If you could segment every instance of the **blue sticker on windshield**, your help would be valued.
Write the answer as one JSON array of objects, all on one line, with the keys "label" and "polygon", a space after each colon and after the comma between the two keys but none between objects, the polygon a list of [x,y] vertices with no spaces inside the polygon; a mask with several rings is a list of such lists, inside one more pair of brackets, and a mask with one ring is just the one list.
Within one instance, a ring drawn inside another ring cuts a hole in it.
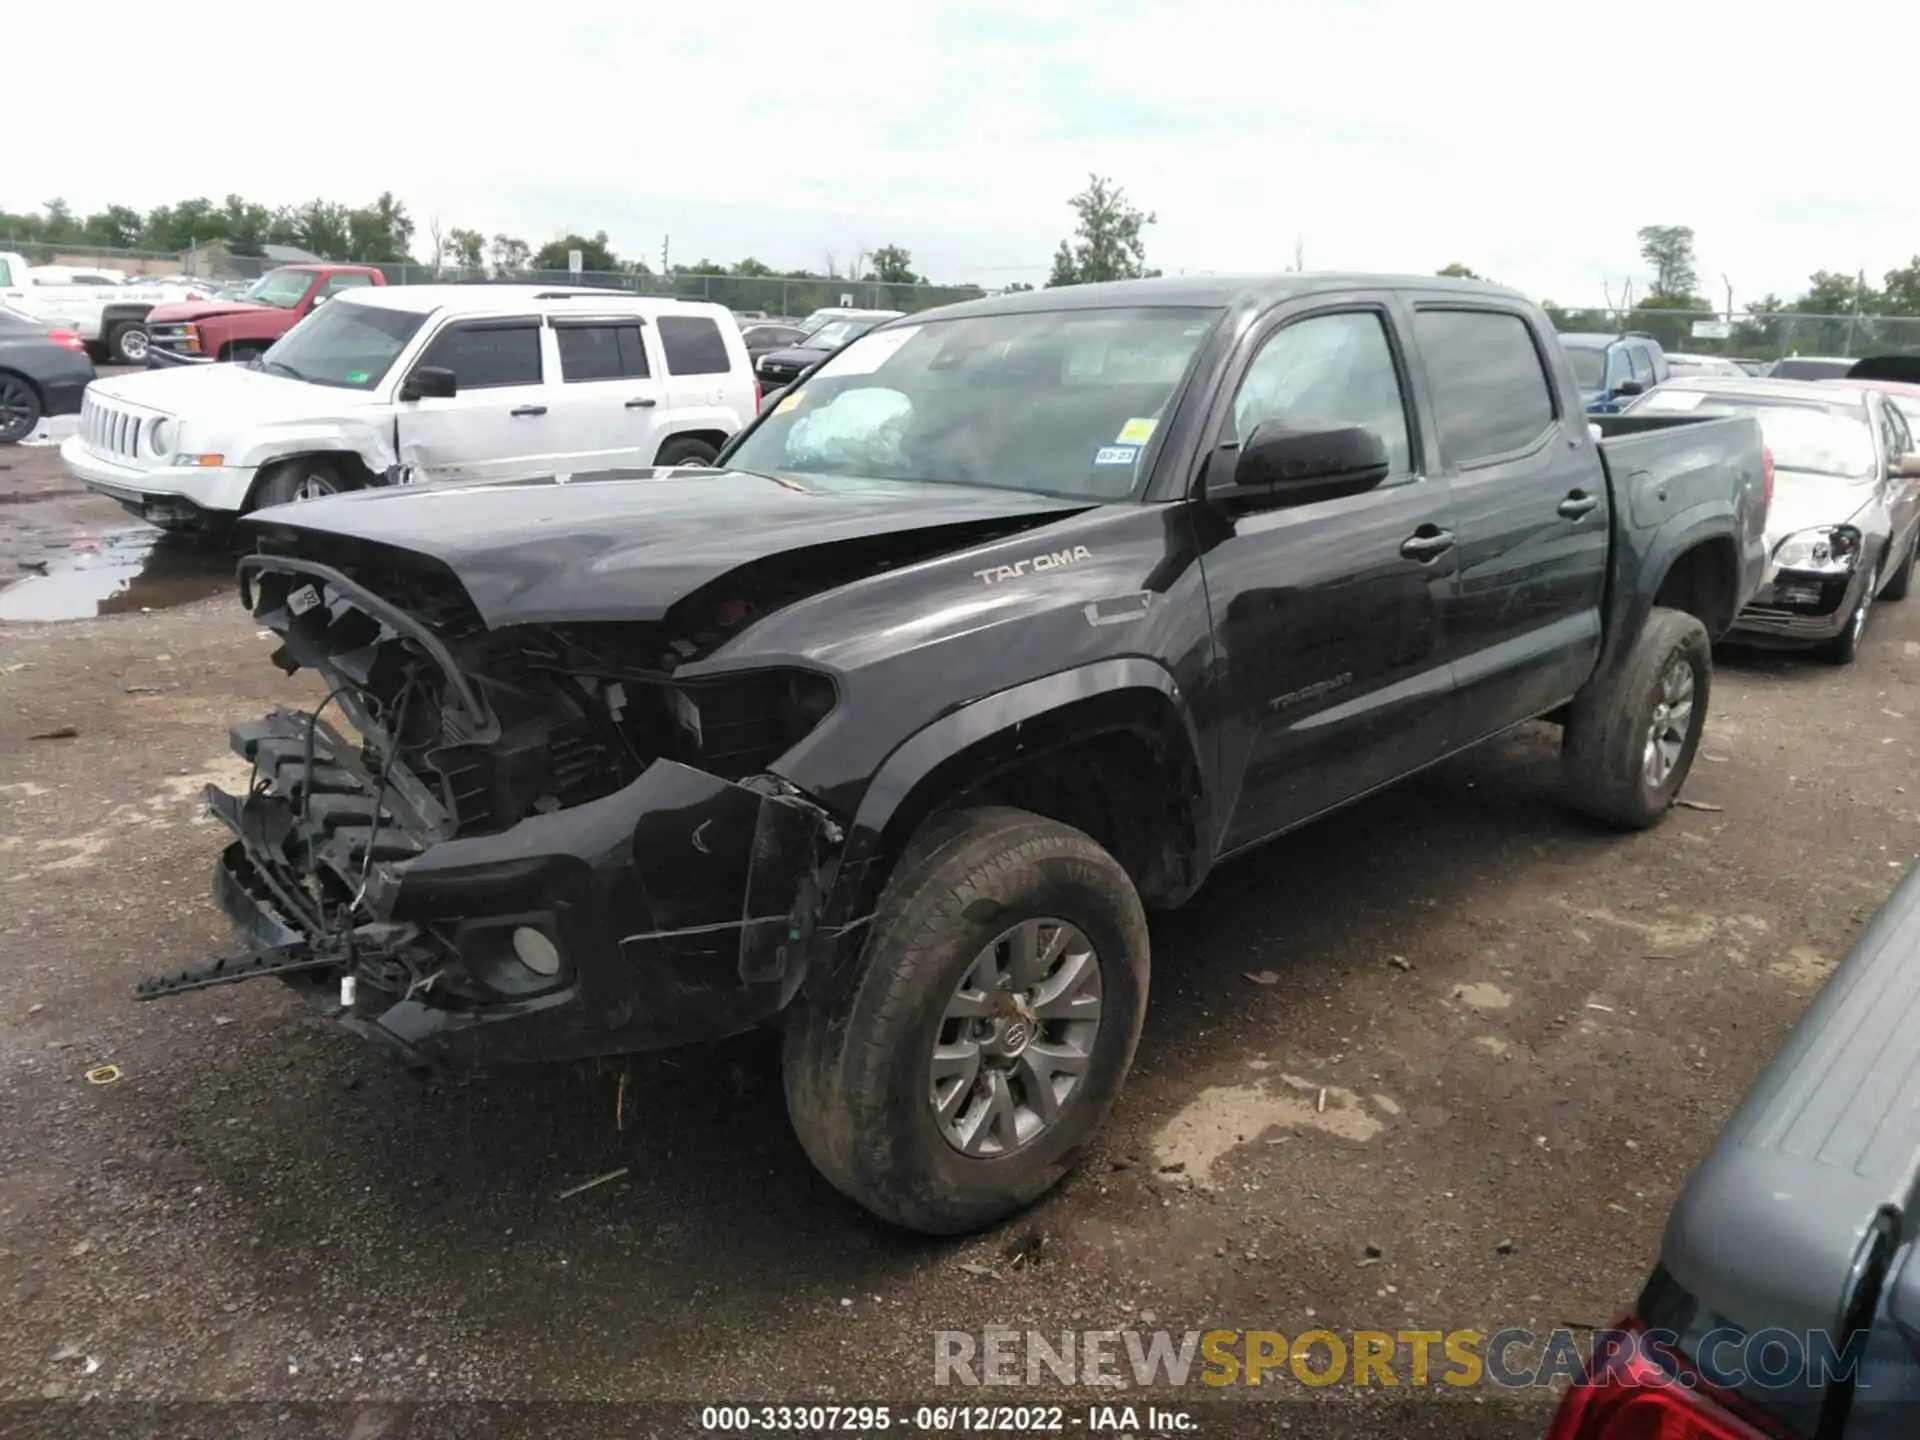
[{"label": "blue sticker on windshield", "polygon": [[1133,465],[1141,447],[1129,445],[1118,445],[1099,448],[1093,462],[1097,466],[1118,466]]}]

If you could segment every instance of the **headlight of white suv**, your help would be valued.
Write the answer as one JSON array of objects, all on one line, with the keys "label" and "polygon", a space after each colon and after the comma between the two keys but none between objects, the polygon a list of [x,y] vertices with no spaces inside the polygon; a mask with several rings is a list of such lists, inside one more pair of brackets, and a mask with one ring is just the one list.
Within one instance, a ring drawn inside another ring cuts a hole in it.
[{"label": "headlight of white suv", "polygon": [[1779,569],[1826,575],[1839,575],[1851,572],[1861,553],[1863,536],[1859,530],[1850,525],[1804,530],[1790,535],[1776,547],[1774,558]]},{"label": "headlight of white suv", "polygon": [[178,432],[176,422],[167,418],[160,418],[152,422],[148,429],[148,443],[151,453],[158,458],[169,458],[172,453],[172,448]]}]

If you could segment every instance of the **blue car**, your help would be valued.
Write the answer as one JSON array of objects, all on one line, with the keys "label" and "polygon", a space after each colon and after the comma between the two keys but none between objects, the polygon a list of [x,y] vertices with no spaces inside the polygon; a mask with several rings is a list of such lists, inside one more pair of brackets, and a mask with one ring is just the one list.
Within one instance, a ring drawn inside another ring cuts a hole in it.
[{"label": "blue car", "polygon": [[1617,414],[1625,401],[1669,379],[1669,365],[1660,345],[1653,337],[1641,334],[1569,333],[1559,337],[1572,365],[1588,414]]}]

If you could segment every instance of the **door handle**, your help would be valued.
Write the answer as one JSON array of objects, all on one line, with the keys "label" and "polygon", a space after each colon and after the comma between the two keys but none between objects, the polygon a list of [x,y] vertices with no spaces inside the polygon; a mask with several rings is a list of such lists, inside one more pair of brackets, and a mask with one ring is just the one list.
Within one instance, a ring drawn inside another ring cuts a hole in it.
[{"label": "door handle", "polygon": [[537,416],[547,414],[547,407],[543,405],[524,405],[511,410],[510,415],[514,417]]},{"label": "door handle", "polygon": [[654,397],[640,397],[625,401],[625,407],[630,409],[643,408],[653,408],[658,403]]},{"label": "door handle", "polygon": [[1400,545],[1400,554],[1423,563],[1436,558],[1454,546],[1455,538],[1454,533],[1431,524],[1423,524]]},{"label": "door handle", "polygon": [[1600,502],[1598,498],[1577,490],[1570,493],[1558,506],[1558,514],[1571,520],[1577,520],[1590,513],[1598,507]]}]

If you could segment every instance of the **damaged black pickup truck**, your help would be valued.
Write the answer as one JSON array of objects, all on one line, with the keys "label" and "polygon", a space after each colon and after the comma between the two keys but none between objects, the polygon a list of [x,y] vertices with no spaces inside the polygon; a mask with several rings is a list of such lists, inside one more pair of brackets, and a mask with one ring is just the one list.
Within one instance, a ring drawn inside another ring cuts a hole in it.
[{"label": "damaged black pickup truck", "polygon": [[806,1151],[833,1184],[884,1218],[931,1233],[976,1228],[1042,1195],[1085,1149],[1121,1087],[1143,1021],[1150,963],[1143,907],[1185,901],[1221,860],[1525,720],[1563,721],[1570,799],[1608,823],[1652,825],[1685,779],[1705,722],[1712,650],[1758,580],[1771,469],[1751,420],[1606,417],[1598,440],[1547,319],[1511,291],[1447,280],[1295,275],[1094,285],[979,301],[894,322],[853,343],[766,410],[713,467],[373,491],[269,508],[246,520],[240,589],[287,670],[310,667],[328,687],[324,705],[236,725],[232,741],[254,767],[247,793],[207,795],[230,831],[215,890],[244,935],[244,954],[142,984],[145,996],[276,974],[412,1062],[454,1064],[555,1060],[670,1046],[782,1023],[789,1110]]}]

